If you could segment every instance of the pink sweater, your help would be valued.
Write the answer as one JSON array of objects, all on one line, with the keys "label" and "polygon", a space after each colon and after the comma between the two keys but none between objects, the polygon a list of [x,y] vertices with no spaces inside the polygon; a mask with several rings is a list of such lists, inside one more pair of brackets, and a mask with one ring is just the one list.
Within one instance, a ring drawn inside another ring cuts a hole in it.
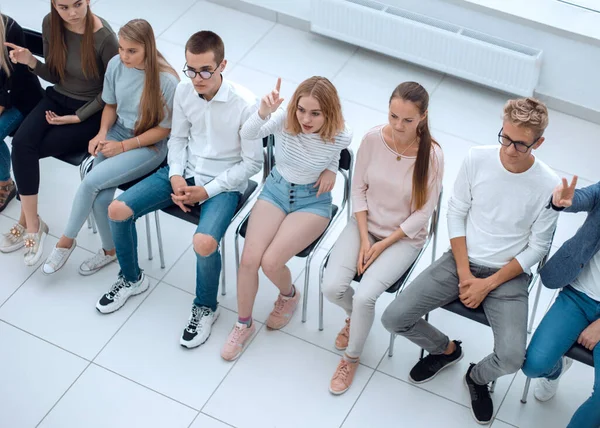
[{"label": "pink sweater", "polygon": [[384,124],[373,128],[364,136],[357,155],[352,187],[353,212],[368,211],[368,232],[379,238],[386,238],[400,227],[414,246],[422,246],[426,238],[428,221],[434,210],[442,185],[444,161],[441,148],[434,143],[430,160],[427,203],[417,211],[411,205],[413,173],[416,157],[404,157],[399,161],[395,160],[398,154],[384,142],[382,131]]}]

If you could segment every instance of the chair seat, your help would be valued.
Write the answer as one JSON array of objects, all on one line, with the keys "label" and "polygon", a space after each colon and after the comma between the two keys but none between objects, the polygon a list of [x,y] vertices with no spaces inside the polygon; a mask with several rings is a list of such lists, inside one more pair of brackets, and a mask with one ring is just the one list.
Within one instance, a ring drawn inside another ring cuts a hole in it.
[{"label": "chair seat", "polygon": [[56,156],[55,158],[66,163],[70,164],[74,166],[78,166],[82,164],[84,160],[85,160],[91,155],[86,151],[79,152],[68,153]]},{"label": "chair seat", "polygon": [[489,327],[489,323],[483,309],[481,305],[475,309],[468,308],[458,299],[442,307],[449,311],[467,318],[485,325]]},{"label": "chair seat", "polygon": [[576,343],[569,349],[565,355],[566,356],[576,361],[580,362],[589,366],[594,367],[593,352]]},{"label": "chair seat", "polygon": [[[311,252],[314,248],[322,235],[314,241],[307,247],[296,255],[296,257],[306,258]],[[240,231],[240,235],[245,238],[246,232],[249,220],[249,216],[241,226]],[[326,230],[329,228],[329,225],[335,216],[339,209],[338,205],[332,204],[332,215],[329,223]]]},{"label": "chair seat", "polygon": [[[412,269],[414,262],[396,282],[386,290],[386,292],[391,293],[396,293],[405,281],[408,274]],[[363,275],[356,275],[353,279],[353,281],[358,282],[362,281],[361,280]]]},{"label": "chair seat", "polygon": [[[198,205],[191,207],[191,211],[186,213],[182,211],[178,206],[173,205],[161,210],[168,214],[178,218],[194,224],[198,224],[201,209],[202,205]],[[249,180],[247,188],[243,195],[241,197],[235,212],[236,213],[241,209],[244,204],[251,196],[258,186],[258,183],[252,180]]]}]

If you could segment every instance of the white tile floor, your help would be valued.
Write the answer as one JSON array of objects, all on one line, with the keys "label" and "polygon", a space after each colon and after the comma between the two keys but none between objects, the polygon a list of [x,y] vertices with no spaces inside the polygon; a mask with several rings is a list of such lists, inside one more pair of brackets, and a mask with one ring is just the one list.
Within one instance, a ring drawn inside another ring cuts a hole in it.
[{"label": "white tile floor", "polygon": [[[434,312],[431,320],[464,341],[467,357],[459,366],[440,375],[435,381],[417,387],[407,382],[407,373],[418,357],[418,348],[398,337],[393,358],[386,357],[389,337],[379,322],[375,322],[361,366],[351,390],[340,398],[331,396],[326,387],[339,358],[331,343],[344,320],[340,309],[325,303],[325,331],[317,331],[317,270],[324,251],[315,256],[310,281],[308,323],[302,324],[299,315],[280,333],[260,328],[245,354],[234,364],[225,363],[218,352],[235,318],[235,275],[232,235],[227,238],[226,262],[228,295],[221,299],[222,313],[207,344],[189,352],[178,345],[179,334],[187,318],[194,288],[194,257],[190,247],[193,226],[161,214],[167,268],[161,270],[157,256],[147,261],[145,228],[140,224],[140,257],[154,287],[147,293],[134,299],[114,315],[102,316],[94,308],[95,300],[108,288],[117,271],[116,264],[91,278],[80,277],[75,270],[80,260],[98,248],[98,238],[85,228],[78,238],[79,247],[63,270],[50,278],[22,264],[20,254],[0,255],[0,427],[35,427],[256,427],[361,427],[366,426],[455,427],[474,426],[461,378],[469,361],[476,361],[492,349],[491,330],[444,312]],[[444,148],[446,161],[445,203],[464,154],[474,144],[494,144],[500,124],[501,108],[508,96],[395,60],[204,1],[95,0],[94,10],[116,26],[131,18],[146,17],[154,26],[161,50],[179,71],[184,64],[183,47],[191,32],[209,28],[224,36],[229,60],[227,75],[261,95],[281,76],[283,93],[288,99],[297,83],[315,73],[334,80],[342,97],[345,117],[356,133],[352,147],[356,150],[364,131],[386,120],[387,97],[395,85],[404,80],[421,81],[431,93],[431,122],[433,132]],[[531,398],[525,406],[518,401],[525,381],[522,373],[501,378],[493,397],[498,415],[492,427],[562,427],[591,391],[593,369],[576,364],[564,378],[556,399],[542,405]],[[580,174],[582,186],[599,180],[597,137],[600,126],[553,111],[545,143],[538,155],[564,175]],[[46,253],[63,229],[79,179],[76,169],[51,159],[41,162],[43,180],[40,196],[40,211],[52,230]],[[48,0],[2,0],[0,9],[26,26],[38,29],[49,8]],[[262,328],[277,292],[262,274],[255,316]],[[583,215],[562,215],[554,249],[571,236],[584,219]],[[0,230],[6,231],[18,216],[19,203],[14,201],[0,217]],[[304,278],[304,260],[294,260],[289,264],[299,284]],[[442,220],[438,254],[448,246],[446,226]],[[544,289],[540,306],[545,311],[555,294]],[[392,297],[387,294],[379,300],[376,313],[380,314]]]}]

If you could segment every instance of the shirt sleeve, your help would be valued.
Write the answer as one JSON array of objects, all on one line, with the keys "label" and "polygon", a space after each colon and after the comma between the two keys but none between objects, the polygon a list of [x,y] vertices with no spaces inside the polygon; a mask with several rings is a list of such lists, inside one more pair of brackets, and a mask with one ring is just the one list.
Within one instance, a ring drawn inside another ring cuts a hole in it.
[{"label": "shirt sleeve", "polygon": [[400,226],[405,235],[412,239],[427,225],[437,204],[442,187],[444,167],[443,153],[440,147],[436,146],[433,151],[430,163],[428,177],[428,197],[424,205],[419,209],[414,211]]},{"label": "shirt sleeve", "polygon": [[466,219],[472,203],[471,182],[472,178],[471,151],[470,151],[464,161],[456,179],[454,186],[453,194],[449,200],[447,220],[449,235],[449,239],[466,236]]},{"label": "shirt sleeve", "polygon": [[238,188],[248,181],[254,175],[260,171],[263,160],[263,151],[262,138],[272,132],[269,131],[263,135],[247,134],[242,132],[243,127],[248,123],[248,119],[255,116],[259,119],[257,111],[257,104],[252,104],[245,107],[241,121],[244,125],[240,127],[239,135],[241,142],[241,161],[220,174],[204,186],[209,197],[213,197],[223,192]]},{"label": "shirt sleeve", "polygon": [[242,139],[249,140],[261,139],[269,135],[276,133],[280,133],[283,129],[287,113],[287,112],[282,106],[264,120],[260,118],[257,109],[250,115],[244,123],[240,131],[240,136]]},{"label": "shirt sleeve", "polygon": [[116,73],[118,65],[119,58],[115,56],[114,60],[109,63],[104,76],[102,95],[102,99],[104,103],[111,105],[117,104],[117,101],[114,82],[115,84]]},{"label": "shirt sleeve", "polygon": [[365,135],[357,153],[352,180],[352,192],[351,190],[353,213],[364,211],[368,211],[368,206],[366,194],[368,187],[368,178],[367,173],[371,155],[371,148]]},{"label": "shirt sleeve", "polygon": [[164,79],[164,82],[161,78],[162,88],[162,94],[165,101],[164,112],[164,119],[160,122],[159,126],[166,129],[170,129],[172,125],[173,107],[174,97],[178,82],[178,79],[170,73],[165,73],[167,74]]},{"label": "shirt sleeve", "polygon": [[552,210],[542,208],[538,216],[532,226],[527,247],[515,257],[521,266],[524,272],[530,273],[530,268],[541,260],[549,251],[559,215],[559,212]]},{"label": "shirt sleeve", "polygon": [[348,147],[351,143],[353,134],[351,130],[346,127],[341,133],[336,136],[335,141],[336,145],[340,148],[332,158],[330,163],[327,168],[327,169],[337,174],[339,167],[339,163],[342,150]]},{"label": "shirt sleeve", "polygon": [[42,27],[43,52],[44,60],[46,62],[37,61],[35,66],[31,71],[39,77],[48,82],[54,84],[58,84],[60,80],[59,76],[51,72],[50,69],[46,63],[48,59],[49,51],[49,44],[50,22],[50,15],[46,15],[43,20]]},{"label": "shirt sleeve", "polygon": [[173,103],[173,114],[171,126],[171,133],[168,142],[168,155],[169,177],[176,176],[184,176],[185,168],[187,164],[188,156],[187,148],[189,141],[189,136],[191,125],[185,113],[183,106],[185,88],[183,84],[179,84],[176,88]]}]

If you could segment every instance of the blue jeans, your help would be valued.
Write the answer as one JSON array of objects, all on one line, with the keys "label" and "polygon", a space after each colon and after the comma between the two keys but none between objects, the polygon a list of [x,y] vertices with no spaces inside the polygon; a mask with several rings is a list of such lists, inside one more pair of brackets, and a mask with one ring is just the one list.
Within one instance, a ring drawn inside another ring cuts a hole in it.
[{"label": "blue jeans", "polygon": [[[562,357],[577,340],[581,332],[593,322],[600,319],[600,302],[593,300],[585,294],[574,289],[570,286],[566,286],[559,294],[555,302],[545,316],[536,330],[528,348],[523,369],[524,374],[531,378],[544,377],[550,379],[555,379],[560,375],[562,368]],[[567,428],[596,428],[600,426],[600,345],[596,345],[593,351],[595,370],[595,378],[592,396],[578,408]]]},{"label": "blue jeans", "polygon": [[[134,212],[132,217],[122,221],[117,221],[110,219],[110,226],[116,249],[118,259],[121,269],[121,274],[127,281],[134,282],[139,279],[141,272],[138,261],[137,248],[137,235],[135,225],[135,220],[151,212],[174,205],[171,198],[172,189],[169,177],[169,167],[165,166],[149,177],[129,189],[116,199],[123,202]],[[224,235],[232,219],[241,196],[240,192],[224,192],[205,201],[201,206],[199,223],[195,233],[210,235],[219,243]],[[195,305],[207,307],[214,310],[218,307],[217,298],[219,281],[221,269],[221,257],[219,249],[207,256],[196,255],[197,261],[196,290]],[[187,179],[188,185],[194,185],[194,178]]]},{"label": "blue jeans", "polygon": [[[75,238],[92,210],[104,250],[114,250],[114,245],[108,219],[108,206],[112,202],[117,186],[137,179],[151,172],[159,166],[165,158],[167,153],[166,139],[150,147],[136,148],[109,158],[99,153],[94,160],[92,169],[84,178],[80,185],[74,198],[72,208],[64,235],[69,238]],[[133,131],[125,128],[116,122],[108,132],[106,139],[110,141],[122,141],[133,137]]]},{"label": "blue jeans", "polygon": [[8,181],[10,177],[11,156],[7,145],[4,140],[10,134],[18,128],[24,118],[21,112],[14,107],[4,111],[0,116],[0,181]]}]

